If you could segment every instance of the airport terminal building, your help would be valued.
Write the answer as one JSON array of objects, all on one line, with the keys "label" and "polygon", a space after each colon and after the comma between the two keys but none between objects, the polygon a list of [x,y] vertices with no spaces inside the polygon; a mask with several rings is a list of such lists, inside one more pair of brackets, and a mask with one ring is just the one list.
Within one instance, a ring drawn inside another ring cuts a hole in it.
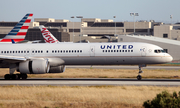
[{"label": "airport terminal building", "polygon": [[[160,22],[148,21],[126,22],[114,22],[114,21],[110,19],[88,18],[83,18],[82,17],[81,22],[72,22],[68,20],[63,19],[43,18],[35,18],[33,23],[32,21],[26,35],[26,40],[42,40],[43,43],[44,41],[42,35],[39,28],[39,25],[43,25],[48,28],[48,29],[59,41],[64,42],[81,42],[127,42],[125,41],[132,42],[145,42],[154,44],[159,46],[163,48],[169,53],[173,56],[175,62],[179,62],[180,60],[179,52],[180,42],[180,25],[179,23],[175,24],[164,24]],[[0,38],[3,38],[17,23],[18,22],[0,22]]]}]

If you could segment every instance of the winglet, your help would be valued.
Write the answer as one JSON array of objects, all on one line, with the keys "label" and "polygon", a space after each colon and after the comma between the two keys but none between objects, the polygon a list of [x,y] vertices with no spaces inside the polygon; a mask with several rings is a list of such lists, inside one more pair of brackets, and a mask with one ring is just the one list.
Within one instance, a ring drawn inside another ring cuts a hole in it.
[{"label": "winglet", "polygon": [[47,29],[42,25],[40,26],[39,26],[44,39],[46,43],[59,43],[59,42]]},{"label": "winglet", "polygon": [[9,42],[10,44],[11,40],[12,39],[16,42],[23,41],[26,35],[27,31],[29,27],[29,25],[31,21],[33,15],[31,12],[30,14],[26,14],[16,25],[1,41],[0,39],[0,42]]}]

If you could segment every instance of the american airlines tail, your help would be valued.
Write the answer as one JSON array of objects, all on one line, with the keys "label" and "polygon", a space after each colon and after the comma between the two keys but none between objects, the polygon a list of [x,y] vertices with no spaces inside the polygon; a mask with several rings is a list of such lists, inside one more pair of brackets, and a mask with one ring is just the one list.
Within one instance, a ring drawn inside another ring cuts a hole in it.
[{"label": "american airlines tail", "polygon": [[44,39],[46,43],[59,43],[59,42],[47,29],[42,25],[40,26],[39,26]]},{"label": "american airlines tail", "polygon": [[29,25],[31,21],[33,14],[29,13],[31,14],[26,14],[16,25],[3,39],[0,39],[0,43],[12,43],[11,39],[13,39],[15,43],[16,42],[23,41],[26,35],[27,31],[29,27]]}]

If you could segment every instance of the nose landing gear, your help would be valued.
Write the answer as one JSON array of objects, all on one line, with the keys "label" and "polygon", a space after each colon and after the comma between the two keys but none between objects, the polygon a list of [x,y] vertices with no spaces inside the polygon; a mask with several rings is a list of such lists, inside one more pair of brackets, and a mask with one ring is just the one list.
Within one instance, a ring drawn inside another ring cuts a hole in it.
[{"label": "nose landing gear", "polygon": [[137,78],[137,80],[141,80],[142,78],[141,73],[143,73],[142,69],[140,68],[145,67],[147,66],[144,64],[141,65],[139,65],[139,72]]}]

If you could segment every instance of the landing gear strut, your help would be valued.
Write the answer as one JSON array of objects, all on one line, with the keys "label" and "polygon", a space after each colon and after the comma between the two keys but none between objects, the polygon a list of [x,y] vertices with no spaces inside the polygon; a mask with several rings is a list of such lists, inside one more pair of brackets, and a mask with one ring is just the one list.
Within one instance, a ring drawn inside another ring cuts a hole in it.
[{"label": "landing gear strut", "polygon": [[139,74],[138,72],[137,80],[141,80],[142,79],[141,74],[142,73],[143,73],[142,69],[140,68],[145,67],[147,66],[144,64],[143,65],[139,65]]}]

